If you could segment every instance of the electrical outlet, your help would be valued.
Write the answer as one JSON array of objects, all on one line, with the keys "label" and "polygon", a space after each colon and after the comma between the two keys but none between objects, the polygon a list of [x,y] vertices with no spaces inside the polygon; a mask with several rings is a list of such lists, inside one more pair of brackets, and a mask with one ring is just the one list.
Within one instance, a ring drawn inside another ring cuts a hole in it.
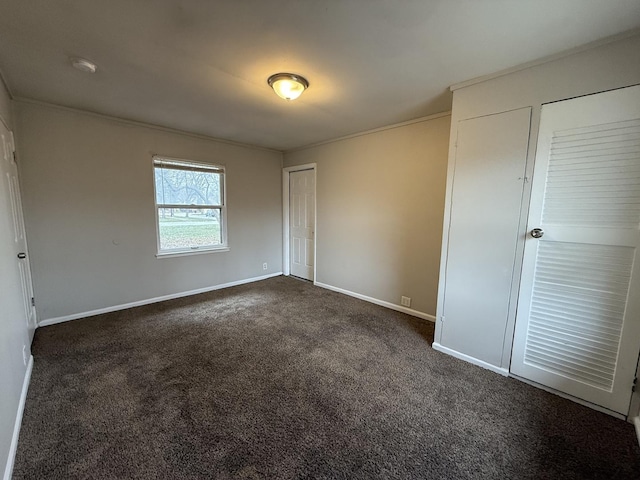
[{"label": "electrical outlet", "polygon": [[264,264],[263,262],[263,270],[267,270],[268,266],[269,265],[265,262]]},{"label": "electrical outlet", "polygon": [[402,296],[401,299],[401,305],[406,307],[410,307],[411,305],[411,299],[410,297]]}]

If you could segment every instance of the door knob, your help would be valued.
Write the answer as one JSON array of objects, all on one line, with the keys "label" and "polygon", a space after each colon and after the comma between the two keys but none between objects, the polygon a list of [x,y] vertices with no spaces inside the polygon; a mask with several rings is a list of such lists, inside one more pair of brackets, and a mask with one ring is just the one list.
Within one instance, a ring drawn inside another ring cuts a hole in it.
[{"label": "door knob", "polygon": [[20,253],[18,253],[17,256],[18,259],[25,259],[26,257],[26,253],[22,252]]},{"label": "door knob", "polygon": [[544,234],[544,231],[540,228],[533,228],[530,233],[531,237],[536,238],[542,238]]}]

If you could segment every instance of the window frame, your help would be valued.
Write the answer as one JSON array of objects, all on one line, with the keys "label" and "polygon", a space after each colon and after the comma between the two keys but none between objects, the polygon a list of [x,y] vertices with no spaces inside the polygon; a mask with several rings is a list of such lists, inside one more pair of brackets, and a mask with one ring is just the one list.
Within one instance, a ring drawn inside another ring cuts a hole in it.
[{"label": "window frame", "polygon": [[[156,242],[156,258],[162,258],[222,252],[229,251],[227,232],[227,212],[226,177],[226,167],[223,165],[172,157],[164,155],[152,155],[152,172],[155,214]],[[156,185],[156,167],[163,161],[168,163],[181,164],[187,167],[201,168],[221,175],[221,205],[193,205],[171,204],[158,204],[158,199]],[[201,246],[194,246],[183,248],[165,249],[161,249],[160,236],[160,219],[159,210],[162,208],[186,208],[184,207],[196,209],[220,209],[220,236],[221,242],[219,245]]]}]

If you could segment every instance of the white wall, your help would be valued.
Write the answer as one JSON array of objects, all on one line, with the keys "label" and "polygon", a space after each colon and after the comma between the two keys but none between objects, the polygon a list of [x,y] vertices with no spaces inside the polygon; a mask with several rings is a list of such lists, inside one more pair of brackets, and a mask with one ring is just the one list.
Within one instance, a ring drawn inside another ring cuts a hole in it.
[{"label": "white wall", "polygon": [[[42,321],[232,282],[282,271],[282,251],[281,178],[282,155],[278,152],[242,146],[66,109],[25,102],[16,102],[14,112],[22,181],[27,232],[30,250],[38,319]],[[231,251],[170,258],[156,258],[156,238],[152,162],[152,154],[156,154],[226,165],[228,239]],[[268,270],[262,270],[263,261],[268,263]]]},{"label": "white wall", "polygon": [[445,116],[388,129],[287,153],[283,156],[285,167],[317,162],[317,282],[397,305],[403,295],[412,298],[412,309],[431,315],[435,314],[447,154],[450,117]]},{"label": "white wall", "polygon": [[[15,295],[15,288],[10,288],[21,281],[17,277],[15,251],[0,251],[0,412],[0,476],[4,475],[8,464],[12,463],[16,440],[14,436],[17,418],[21,409],[21,395],[27,370],[23,357],[23,348],[26,348],[26,354],[30,356],[30,341],[26,323],[23,318],[16,318],[9,313],[16,310],[6,306],[15,303],[16,299],[5,297],[9,295]],[[0,81],[0,117],[11,129],[10,99],[3,85]],[[8,211],[0,211],[0,217],[3,221],[0,230],[0,235],[10,235],[9,241],[0,241],[0,245],[11,245],[14,241],[13,235],[4,220],[11,218],[12,213],[9,209],[9,199],[5,197],[6,201],[0,202]],[[6,189],[5,179],[0,179],[0,189]],[[0,190],[0,195],[5,196],[8,192]]]},{"label": "white wall", "polygon": [[[444,304],[446,246],[448,242],[456,149],[455,142],[458,131],[458,124],[461,120],[528,107],[532,108],[531,126],[529,134],[529,150],[527,156],[527,177],[532,178],[540,117],[541,105],[546,103],[623,87],[640,83],[640,63],[638,55],[640,51],[640,36],[636,35],[535,66],[460,88],[454,91],[447,182],[447,200],[445,215],[442,258],[438,304],[440,310]],[[527,228],[526,221],[529,202],[530,182],[525,190],[521,215],[513,287],[511,298],[517,298],[524,241]],[[500,364],[496,367],[509,368],[517,302],[511,301],[508,321],[500,327],[504,333],[505,340]],[[440,322],[436,326],[436,342],[440,343],[442,330]],[[478,338],[468,338],[467,342],[478,342]],[[468,322],[478,322],[475,317]]]}]

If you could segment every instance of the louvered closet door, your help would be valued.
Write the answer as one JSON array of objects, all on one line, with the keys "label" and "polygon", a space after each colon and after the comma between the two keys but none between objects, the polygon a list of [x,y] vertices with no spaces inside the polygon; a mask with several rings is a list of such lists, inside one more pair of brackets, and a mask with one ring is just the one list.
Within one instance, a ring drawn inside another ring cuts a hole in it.
[{"label": "louvered closet door", "polygon": [[619,413],[627,415],[640,347],[640,234],[640,86],[627,88],[550,104],[543,106],[537,150],[528,227],[543,229],[543,237],[527,236],[511,367],[512,373]]}]

